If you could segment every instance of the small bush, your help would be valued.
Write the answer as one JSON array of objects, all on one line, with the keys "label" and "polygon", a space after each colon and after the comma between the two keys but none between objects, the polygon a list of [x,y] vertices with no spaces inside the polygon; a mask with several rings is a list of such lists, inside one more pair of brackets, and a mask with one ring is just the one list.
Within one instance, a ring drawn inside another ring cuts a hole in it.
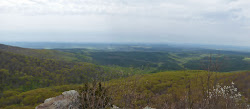
[{"label": "small bush", "polygon": [[107,88],[103,87],[101,83],[100,82],[97,84],[94,82],[91,87],[87,82],[85,85],[81,90],[80,93],[80,104],[81,102],[80,108],[85,109],[97,109],[111,107],[111,98],[108,94],[107,92]]}]

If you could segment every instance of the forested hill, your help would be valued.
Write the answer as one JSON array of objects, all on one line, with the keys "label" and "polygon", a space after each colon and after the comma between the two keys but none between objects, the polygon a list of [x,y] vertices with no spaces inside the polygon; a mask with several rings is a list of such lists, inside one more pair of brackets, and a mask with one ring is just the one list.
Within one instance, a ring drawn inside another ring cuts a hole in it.
[{"label": "forested hill", "polygon": [[[164,52],[118,52],[98,51],[82,49],[65,49],[60,51],[33,49],[28,49],[4,45],[0,45],[0,108],[15,109],[18,107],[23,108],[32,108],[41,103],[47,98],[57,96],[63,91],[79,88],[79,84],[86,83],[94,80],[101,81],[110,87],[109,91],[112,95],[114,103],[121,107],[126,106],[123,103],[127,102],[130,108],[137,107],[144,107],[148,105],[154,107],[159,108],[167,103],[172,106],[176,106],[181,103],[185,105],[187,100],[192,100],[189,103],[199,106],[204,97],[208,97],[207,94],[209,89],[216,85],[215,83],[226,83],[220,85],[229,86],[231,82],[235,82],[236,86],[243,96],[244,103],[248,102],[249,94],[249,71],[238,73],[216,73],[198,70],[202,61],[205,66],[210,66],[209,61],[218,62],[223,62],[224,66],[221,66],[221,71],[250,70],[249,57],[241,55],[223,54],[225,55],[214,55],[217,57],[209,60],[209,54],[192,52],[182,52],[178,53]],[[158,73],[162,70],[179,70],[178,66],[196,70],[170,71]],[[133,68],[135,65],[139,67],[144,64],[151,64],[148,70],[146,67],[138,68]],[[90,63],[86,63],[81,60],[93,59],[92,62],[101,65],[97,65]],[[146,74],[151,68],[157,72],[150,74]],[[120,65],[118,66],[100,66],[103,65],[114,65]],[[133,75],[140,73],[145,75]],[[190,98],[186,99],[188,95]],[[131,67],[128,65],[134,65]],[[225,101],[221,101],[219,104]]]},{"label": "forested hill", "polygon": [[[218,73],[214,73],[203,71],[190,71],[174,71],[162,72],[151,74],[139,75],[133,76],[126,78],[116,79],[109,81],[105,82],[107,92],[112,95],[104,97],[112,97],[112,104],[113,104],[119,107],[125,107],[125,109],[141,109],[141,107],[150,106],[158,109],[167,108],[182,109],[193,107],[192,109],[204,109],[205,106],[212,106],[209,109],[227,109],[224,107],[216,108],[212,107],[216,105],[225,106],[225,104],[230,104],[235,107],[226,108],[228,109],[249,109],[247,108],[236,107],[240,105],[233,105],[234,99],[238,100],[242,104],[246,103],[250,104],[248,99],[250,95],[250,84],[248,84],[250,81],[250,72]],[[34,89],[29,91],[9,90],[3,92],[2,99],[0,95],[0,108],[7,109],[33,109],[39,104],[43,103],[45,99],[57,96],[61,94],[62,92],[70,90],[77,90],[81,87],[85,89],[86,83],[84,86],[80,85],[67,85]],[[210,90],[214,92],[207,92],[207,88],[214,89],[213,85],[216,85],[216,90]],[[207,96],[207,93],[215,93],[218,95],[211,96]],[[210,101],[217,101],[207,103],[208,99]],[[89,96],[100,96],[95,94]],[[234,96],[240,94],[240,97]],[[207,74],[210,74],[209,79]],[[209,82],[209,88],[207,85]],[[91,91],[87,92],[91,94]],[[218,83],[217,85],[213,83]],[[232,99],[232,95],[234,95]]]},{"label": "forested hill", "polygon": [[[162,51],[164,52],[148,51],[144,51],[144,48],[140,49],[140,51],[106,51],[91,49],[58,49],[54,50],[38,49],[29,49],[23,48],[4,45],[0,44],[0,51],[8,52],[22,55],[35,57],[41,59],[50,59],[62,61],[73,62],[85,62],[92,63],[97,65],[112,66],[113,68],[113,65],[122,67],[127,68],[136,68],[145,70],[149,70],[146,72],[156,72],[172,70],[181,70],[185,69],[192,70],[205,70],[200,63],[204,64],[208,63],[208,60],[211,53],[215,53],[213,56],[213,61],[215,62],[219,59],[221,63],[221,67],[220,67],[219,71],[224,72],[233,71],[250,70],[250,53],[245,52],[221,51],[201,49],[197,50],[188,49],[183,51],[179,49],[176,50],[180,52]],[[153,48],[156,49],[158,48]],[[215,54],[218,53],[220,54]]]},{"label": "forested hill", "polygon": [[34,49],[24,48],[12,46],[0,44],[0,51],[10,52],[12,53],[24,55],[29,56],[40,58],[53,59],[67,61],[76,61],[77,59],[74,54],[70,53],[68,53],[60,51],[54,50],[38,49]]},{"label": "forested hill", "polygon": [[[24,91],[33,89],[41,87],[45,87],[57,85],[70,84],[75,84],[87,82],[93,79],[98,79],[107,80],[112,78],[116,78],[116,76],[120,76],[120,72],[116,71],[113,69],[105,67],[103,67],[88,63],[82,63],[84,62],[79,63],[71,62],[60,61],[48,59],[43,59],[16,54],[8,52],[0,51],[0,91],[3,90],[13,89],[18,88]],[[14,49],[13,47],[12,50]]]}]

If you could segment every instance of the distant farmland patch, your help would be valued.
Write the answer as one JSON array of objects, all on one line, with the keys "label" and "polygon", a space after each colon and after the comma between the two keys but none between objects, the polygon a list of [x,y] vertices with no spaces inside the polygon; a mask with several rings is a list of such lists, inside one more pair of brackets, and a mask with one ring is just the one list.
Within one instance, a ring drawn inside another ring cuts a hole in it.
[{"label": "distant farmland patch", "polygon": [[250,58],[245,58],[242,60],[249,62],[250,62]]}]

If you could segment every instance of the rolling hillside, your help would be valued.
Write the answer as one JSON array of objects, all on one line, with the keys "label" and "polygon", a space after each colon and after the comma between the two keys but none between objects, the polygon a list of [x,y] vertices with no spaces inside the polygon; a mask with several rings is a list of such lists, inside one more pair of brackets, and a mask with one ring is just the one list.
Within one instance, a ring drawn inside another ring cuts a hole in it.
[{"label": "rolling hillside", "polygon": [[[250,58],[250,53],[245,52],[225,51],[198,49],[192,49],[184,50],[179,48],[175,50],[167,51],[160,52],[151,50],[151,47],[149,51],[142,48],[137,48],[135,52],[134,50],[128,51],[121,51],[117,50],[115,51],[103,50],[81,49],[58,49],[54,50],[38,49],[29,49],[23,48],[4,45],[0,45],[0,51],[9,52],[22,55],[36,57],[42,59],[53,59],[61,61],[74,62],[85,62],[92,63],[97,65],[114,66],[138,68],[142,70],[149,70],[146,72],[153,72],[153,73],[161,71],[176,70],[181,70],[185,69],[190,70],[205,70],[204,65],[208,64],[210,54],[212,54],[212,59],[213,61],[221,64],[218,70],[222,72],[235,71],[250,70],[250,61],[247,59]],[[154,47],[157,51],[158,46]]]},{"label": "rolling hillside", "polygon": [[88,82],[94,80],[107,80],[124,76],[129,73],[132,74],[131,72],[126,71],[126,69],[122,69],[115,67],[107,67],[95,65],[90,63],[76,62],[71,62],[61,61],[49,59],[42,59],[8,52],[0,51],[0,91],[11,89],[19,89],[24,91],[31,90],[37,88],[52,86],[68,84],[76,84]]},{"label": "rolling hillside", "polygon": [[181,70],[185,69],[190,70],[205,70],[204,65],[209,64],[210,55],[214,65],[215,63],[220,64],[220,69],[217,71],[226,72],[231,71],[250,70],[250,61],[247,60],[250,56],[250,53],[244,52],[227,51],[219,50],[213,50],[195,49],[193,50],[191,49],[184,51],[180,49],[175,51],[164,51],[160,52],[151,50],[149,51],[142,49],[138,51],[113,51],[82,49],[56,49],[63,52],[75,54],[79,61],[85,61],[96,64],[101,65],[106,65],[108,66],[113,65],[117,65],[123,67],[131,67],[145,69],[155,69],[151,72],[167,71],[170,70]]},{"label": "rolling hillside", "polygon": [[[207,71],[169,71],[167,72],[162,72],[153,74],[139,75],[126,78],[116,79],[106,82],[105,83],[105,87],[107,87],[111,98],[112,96],[112,103],[120,107],[135,108],[139,108],[147,106],[158,108],[169,107],[175,107],[175,108],[188,106],[192,105],[194,109],[202,103],[204,98],[203,91],[207,91]],[[31,109],[43,102],[46,98],[53,97],[61,94],[61,92],[74,89],[74,90],[78,90],[85,87],[82,85],[63,85],[61,86],[57,86],[44,88],[40,88],[28,91],[10,90],[4,91],[2,97],[0,98],[0,102],[3,103],[0,107],[9,108],[20,108]],[[220,84],[222,86],[231,86],[232,81],[237,89],[237,94],[239,91],[242,95],[242,100],[249,103],[248,99],[250,95],[250,88],[249,84],[250,72],[238,72],[236,73],[212,73],[214,74],[211,78],[210,83],[214,83],[215,77],[218,79],[217,84]],[[217,102],[222,104],[225,102],[221,99]],[[191,100],[193,102],[185,102]],[[213,84],[209,84],[212,86]]]},{"label": "rolling hillside", "polygon": [[35,49],[23,48],[19,47],[11,46],[0,44],[0,51],[10,52],[12,53],[19,54],[27,56],[37,57],[38,58],[53,59],[65,61],[76,61],[77,59],[74,54],[68,53],[63,52],[54,50],[39,49]]}]

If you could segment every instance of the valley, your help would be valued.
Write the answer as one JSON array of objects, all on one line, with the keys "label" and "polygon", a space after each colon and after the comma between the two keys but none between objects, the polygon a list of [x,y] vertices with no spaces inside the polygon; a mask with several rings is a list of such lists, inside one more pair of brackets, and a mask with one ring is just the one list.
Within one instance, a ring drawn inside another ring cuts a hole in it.
[{"label": "valley", "polygon": [[[148,46],[137,46],[133,45],[119,46],[112,46],[116,49],[102,49],[94,48],[90,49],[84,48],[75,48],[39,49],[24,48],[0,44],[0,92],[0,108],[6,109],[19,108],[21,109],[32,108],[42,103],[45,99],[59,95],[64,91],[71,90],[80,90],[85,84],[100,81],[107,89],[109,93],[116,93],[110,95],[113,99],[112,103],[120,107],[137,108],[149,106],[159,108],[165,105],[179,107],[192,105],[194,108],[198,108],[202,99],[198,96],[205,96],[204,92],[217,84],[224,86],[230,86],[233,81],[237,88],[244,98],[242,102],[248,103],[249,94],[250,60],[249,62],[250,53],[246,52],[220,50],[188,48],[190,49],[170,47],[171,46],[163,47],[158,45]],[[181,99],[186,96],[190,96],[192,102],[186,102]],[[193,92],[191,95],[185,95]]]}]

